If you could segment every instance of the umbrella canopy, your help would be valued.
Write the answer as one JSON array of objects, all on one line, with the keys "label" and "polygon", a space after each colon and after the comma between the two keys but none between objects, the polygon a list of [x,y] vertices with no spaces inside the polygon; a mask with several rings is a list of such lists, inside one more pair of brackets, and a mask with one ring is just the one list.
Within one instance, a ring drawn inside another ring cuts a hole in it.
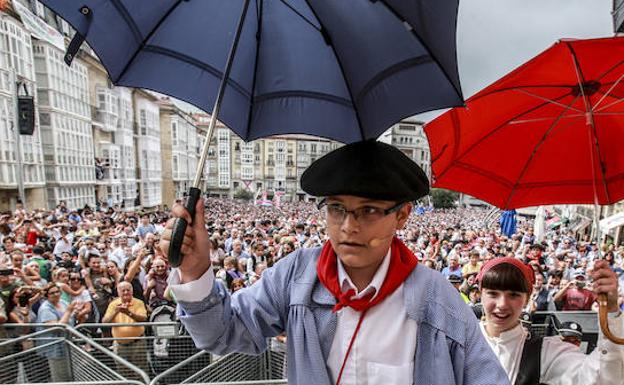
[{"label": "umbrella canopy", "polygon": [[[300,133],[316,135],[347,143],[376,137],[400,119],[424,111],[462,104],[457,66],[455,37],[458,0],[433,1],[369,0],[332,1],[316,0],[251,0],[246,12],[240,38],[218,118],[246,141],[275,134]],[[206,111],[212,110],[232,39],[246,0],[183,1],[179,0],[138,1],[134,0],[85,0],[78,3],[64,0],[42,0],[44,4],[70,23],[95,51],[115,84],[154,90],[188,102]]]},{"label": "umbrella canopy", "polygon": [[556,203],[588,203],[611,204],[624,198],[624,157],[622,151],[624,140],[624,83],[624,37],[586,40],[562,40],[466,101],[466,108],[455,108],[442,115],[425,127],[431,150],[433,185],[464,192],[505,209]]},{"label": "umbrella canopy", "polygon": [[506,235],[507,237],[511,237],[516,231],[517,222],[516,217],[516,210],[507,210],[502,212],[499,221],[501,229],[502,234]]}]

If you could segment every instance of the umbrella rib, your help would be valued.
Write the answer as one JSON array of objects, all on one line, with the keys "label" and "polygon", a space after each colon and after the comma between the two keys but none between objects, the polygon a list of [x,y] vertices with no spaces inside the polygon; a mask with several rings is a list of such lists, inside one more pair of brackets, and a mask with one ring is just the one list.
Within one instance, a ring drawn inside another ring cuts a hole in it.
[{"label": "umbrella rib", "polygon": [[[514,120],[541,108],[550,103],[542,103],[526,111],[522,112],[507,120],[503,122],[488,133],[479,139],[460,154],[451,161],[444,171],[443,171],[438,175],[438,179],[440,178],[453,166],[464,156],[481,143],[504,127],[509,124],[509,122]],[[569,94],[565,94],[558,98],[559,99],[566,97]]]},{"label": "umbrella rib", "polygon": [[354,97],[350,84],[343,66],[339,56],[334,46],[330,35],[328,30],[324,26],[321,20],[316,11],[311,4],[309,0],[304,0],[318,21],[321,28],[321,34],[325,30],[324,36],[330,41],[326,41],[327,44],[331,49],[334,54],[337,63],[340,70],[351,99],[353,105],[353,109],[359,128],[362,141],[367,139],[364,132],[364,128],[362,122]]},{"label": "umbrella rib", "polygon": [[624,100],[624,98],[618,96],[612,95],[609,96],[617,100],[615,100],[612,102],[607,104],[601,108],[596,110],[595,109],[595,113],[599,113],[611,107],[620,103]]},{"label": "umbrella rib", "polygon": [[[145,48],[146,44],[160,26],[174,10],[178,7],[182,0],[177,0],[164,14],[146,36],[145,38],[141,40],[138,48],[133,54],[120,73],[117,77],[113,82],[116,83],[120,81],[136,58],[141,51]],[[119,0],[115,0],[116,3]]]},{"label": "umbrella rib", "polygon": [[[298,16],[308,24],[312,27],[319,32],[322,30],[318,27],[316,25],[297,10],[290,4],[285,0],[278,0],[282,3]],[[320,25],[320,20],[319,23]]]},{"label": "umbrella rib", "polygon": [[624,77],[624,72],[617,80],[603,95],[595,104],[594,107],[594,111],[596,111],[598,110],[598,106],[602,103],[602,101],[608,97],[613,90],[619,83]]},{"label": "umbrella rib", "polygon": [[[253,77],[252,82],[250,93],[250,97],[251,101],[253,101],[256,85],[257,73],[259,58],[260,47],[262,35],[262,24],[263,6],[264,0],[256,0],[257,24],[258,29],[256,35],[256,49],[255,56]],[[249,138],[249,133],[251,125],[253,112],[254,111],[252,102],[250,102],[249,110],[246,128],[246,133],[243,139],[247,142]]]},{"label": "umbrella rib", "polygon": [[[450,84],[451,84],[462,101],[464,100],[463,94],[460,86],[455,84],[452,80],[450,75],[446,71],[437,58],[433,54],[432,56],[432,51],[429,46],[425,43],[415,31],[408,21],[403,18],[394,8],[384,0],[379,0],[379,2],[385,6],[398,20],[410,26],[412,34],[416,39],[425,49],[433,61],[441,71],[444,75]],[[456,59],[455,61],[456,71],[458,65]],[[456,20],[455,24],[457,24],[457,12],[456,15]]]},{"label": "umbrella rib", "polygon": [[[143,49],[143,51],[159,54],[173,58],[201,69],[220,79],[223,75],[223,73],[215,68],[207,64],[196,59],[176,51],[161,47],[152,45],[146,45]],[[250,98],[249,92],[241,85],[234,80],[230,78],[226,82],[239,92],[248,98]]]},{"label": "umbrella rib", "polygon": [[346,107],[353,108],[353,103],[346,99],[338,97],[334,95],[316,92],[308,91],[278,91],[259,95],[253,98],[254,103],[261,103],[271,99],[279,98],[298,97],[304,97],[332,102],[338,104],[340,104]]},{"label": "umbrella rib", "polygon": [[511,89],[513,90],[524,94],[535,98],[541,100],[554,104],[567,110],[568,109],[581,113],[583,113],[583,111],[579,109],[575,108],[574,109],[571,105],[567,105],[556,101],[527,91],[521,88],[517,88],[515,89]]},{"label": "umbrella rib", "polygon": [[[558,123],[562,118],[567,110],[568,109],[564,109],[561,113],[550,126],[543,135],[539,142],[535,145],[533,149],[531,154],[525,163],[508,196],[507,200],[505,204],[505,208],[509,207],[510,202],[514,195],[521,180],[524,176],[530,164],[534,158],[538,150]],[[578,100],[579,96],[577,96],[570,104],[571,107],[574,103]]]},{"label": "umbrella rib", "polygon": [[429,55],[422,55],[410,58],[395,64],[387,68],[380,72],[376,75],[363,86],[361,90],[356,97],[358,104],[369,91],[383,80],[388,77],[396,73],[404,70],[410,68],[415,67],[419,65],[429,63],[433,61],[432,57]]},{"label": "umbrella rib", "polygon": [[[608,186],[606,182],[606,174],[604,164],[602,160],[601,152],[597,134],[591,102],[586,95],[584,89],[585,79],[580,66],[578,60],[575,50],[570,43],[566,43],[572,57],[574,66],[579,83],[581,93],[586,109],[586,114],[588,114],[587,124],[591,126],[590,134],[596,151],[597,161],[600,167],[601,179],[607,201],[610,201]],[[594,179],[594,192],[595,204],[598,205],[598,198],[597,187],[595,184],[595,176]],[[592,151],[592,173],[595,173],[595,166]]]},{"label": "umbrella rib", "polygon": [[[519,124],[532,123],[546,121],[550,121],[555,119],[558,117],[547,117],[543,118],[527,119],[522,120],[518,120],[510,121],[509,124]],[[578,118],[584,116],[583,114],[575,114],[573,115],[566,115],[562,117],[566,119],[571,118]]]},{"label": "umbrella rib", "polygon": [[112,3],[114,7],[117,11],[122,17],[130,28],[138,44],[141,44],[142,38],[140,31],[138,27],[131,16],[128,11],[125,7],[120,0],[113,0]]},{"label": "umbrella rib", "polygon": [[510,181],[502,176],[496,174],[489,170],[486,170],[482,168],[474,166],[464,162],[457,162],[456,166],[485,177],[488,179],[498,183],[508,188],[513,188],[514,185],[512,181]]}]

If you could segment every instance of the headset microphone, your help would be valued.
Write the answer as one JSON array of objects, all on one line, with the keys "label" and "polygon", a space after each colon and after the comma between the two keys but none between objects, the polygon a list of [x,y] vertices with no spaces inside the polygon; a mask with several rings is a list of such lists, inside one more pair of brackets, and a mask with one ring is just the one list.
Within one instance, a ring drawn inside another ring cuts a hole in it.
[{"label": "headset microphone", "polygon": [[372,247],[377,247],[385,240],[389,238],[391,238],[395,236],[395,232],[393,231],[392,233],[382,237],[378,237],[371,239],[368,243],[369,246]]}]

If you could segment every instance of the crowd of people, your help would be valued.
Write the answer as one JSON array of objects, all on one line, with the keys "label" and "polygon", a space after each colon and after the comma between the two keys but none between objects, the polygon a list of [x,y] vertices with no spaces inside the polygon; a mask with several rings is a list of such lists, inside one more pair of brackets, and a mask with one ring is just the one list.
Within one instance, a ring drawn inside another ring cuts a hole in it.
[{"label": "crowd of people", "polygon": [[[68,209],[62,201],[54,210],[26,211],[20,208],[0,216],[0,339],[20,336],[33,332],[28,328],[12,328],[2,324],[41,323],[62,323],[71,325],[106,322],[121,323],[143,322],[149,319],[149,314],[161,305],[174,304],[175,299],[168,287],[169,266],[159,246],[160,237],[170,213],[165,211],[147,213],[129,212],[103,204],[97,208]],[[419,208],[411,216],[406,227],[396,233],[425,265],[441,272],[457,289],[458,293],[480,318],[481,291],[476,279],[483,264],[500,257],[513,257],[530,265],[535,273],[535,284],[525,312],[564,310],[592,310],[597,306],[590,277],[600,246],[586,238],[581,239],[566,228],[551,229],[544,234],[534,235],[532,220],[521,218],[516,233],[510,237],[501,234],[498,222],[492,221],[486,209],[468,208],[425,210]],[[327,238],[325,224],[313,202],[283,202],[279,208],[257,206],[245,201],[209,198],[206,202],[206,222],[213,246],[210,257],[215,274],[231,292],[242,290],[259,280],[265,270],[296,249],[321,246]],[[602,254],[620,278],[620,288],[624,287],[624,245],[601,244]],[[112,329],[113,336],[138,337],[144,333],[144,327]],[[624,310],[624,296],[620,292],[619,305]],[[63,378],[63,374],[52,373],[53,378]],[[124,345],[119,343],[118,352],[123,352]]]}]

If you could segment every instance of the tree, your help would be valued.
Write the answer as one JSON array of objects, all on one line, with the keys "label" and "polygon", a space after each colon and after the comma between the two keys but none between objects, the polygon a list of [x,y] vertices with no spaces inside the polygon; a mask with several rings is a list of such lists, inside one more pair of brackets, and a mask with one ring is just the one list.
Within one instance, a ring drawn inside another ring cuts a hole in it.
[{"label": "tree", "polygon": [[236,199],[249,200],[253,199],[253,193],[249,190],[241,188],[239,188],[234,192],[233,197]]},{"label": "tree", "polygon": [[459,193],[449,190],[443,189],[439,189],[432,189],[430,194],[432,198],[433,204],[435,208],[452,208],[456,206],[456,203],[459,198]]}]

